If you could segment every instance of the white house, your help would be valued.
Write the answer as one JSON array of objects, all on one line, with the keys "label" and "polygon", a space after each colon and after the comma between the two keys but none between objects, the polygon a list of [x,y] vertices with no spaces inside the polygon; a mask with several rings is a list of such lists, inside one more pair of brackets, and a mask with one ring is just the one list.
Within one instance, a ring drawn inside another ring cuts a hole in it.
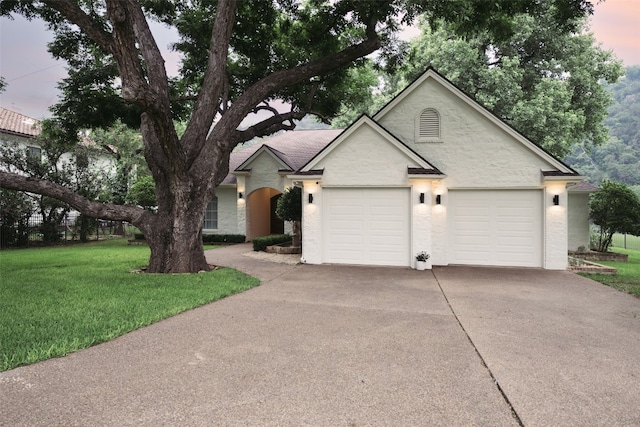
[{"label": "white house", "polygon": [[313,264],[332,263],[405,266],[413,267],[416,253],[425,251],[431,255],[430,265],[462,264],[566,269],[568,250],[589,245],[588,212],[588,194],[594,187],[578,185],[584,177],[509,126],[431,68],[372,117],[362,116],[346,130],[296,131],[277,136],[260,145],[236,152],[232,155],[231,172],[218,191],[218,199],[210,205],[205,232],[243,232],[248,238],[282,231],[282,224],[273,218],[274,201],[288,185],[303,186],[303,238],[302,261]]},{"label": "white house", "polygon": [[[41,124],[39,120],[24,115],[15,111],[0,107],[0,146],[22,150],[27,149],[28,155],[41,159],[42,154],[42,149],[36,137],[41,133]],[[109,156],[99,153],[86,159],[89,168],[95,172],[101,172],[107,174],[111,174],[115,173],[115,161]],[[58,166],[69,163],[75,159],[73,153],[63,153],[58,162]],[[82,138],[80,144],[89,146],[96,144],[88,138]],[[75,211],[69,212],[69,219],[73,220],[79,214]],[[0,170],[4,169],[8,169],[14,172],[21,173],[10,168],[0,165]],[[37,222],[40,218],[39,213],[31,217]]]}]

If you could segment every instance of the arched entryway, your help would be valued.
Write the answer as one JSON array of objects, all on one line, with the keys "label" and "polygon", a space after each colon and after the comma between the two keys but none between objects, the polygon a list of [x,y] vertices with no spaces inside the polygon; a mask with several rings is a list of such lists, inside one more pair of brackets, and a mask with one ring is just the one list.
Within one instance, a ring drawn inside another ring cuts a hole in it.
[{"label": "arched entryway", "polygon": [[282,193],[278,190],[273,188],[261,188],[250,193],[247,198],[247,239],[250,240],[256,237],[264,236],[272,234],[284,234],[284,222],[278,218],[275,212],[276,208],[277,202]]}]

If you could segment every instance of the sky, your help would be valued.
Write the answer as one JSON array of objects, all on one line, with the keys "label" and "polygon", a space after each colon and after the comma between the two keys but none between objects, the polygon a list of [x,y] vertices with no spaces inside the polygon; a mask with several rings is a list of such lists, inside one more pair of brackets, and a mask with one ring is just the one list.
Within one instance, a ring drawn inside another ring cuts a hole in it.
[{"label": "sky", "polygon": [[[49,107],[57,102],[58,94],[57,83],[66,76],[65,63],[52,58],[45,48],[47,44],[53,37],[42,21],[28,21],[17,15],[14,20],[0,17],[0,74],[8,84],[6,91],[0,94],[0,106],[37,119],[50,117]],[[640,0],[608,0],[595,4],[595,12],[591,19],[591,30],[600,44],[607,50],[612,50],[617,57],[622,60],[625,66],[640,65]],[[153,30],[156,35],[159,47],[163,50],[169,75],[176,75],[179,58],[177,54],[166,49],[171,42],[176,41],[175,33],[165,29],[158,23]]]}]

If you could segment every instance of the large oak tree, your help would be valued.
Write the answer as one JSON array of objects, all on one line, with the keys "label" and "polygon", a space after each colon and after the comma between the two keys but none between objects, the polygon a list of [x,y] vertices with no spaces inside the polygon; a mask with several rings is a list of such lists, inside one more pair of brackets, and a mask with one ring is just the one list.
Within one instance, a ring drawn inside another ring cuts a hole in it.
[{"label": "large oak tree", "polygon": [[[150,272],[194,272],[208,269],[201,243],[201,232],[205,208],[229,170],[229,154],[238,143],[296,126],[294,121],[312,113],[326,120],[337,114],[342,99],[363,90],[351,86],[349,70],[363,64],[369,55],[379,50],[377,59],[397,58],[400,52],[396,37],[400,22],[408,23],[423,12],[431,22],[442,19],[464,34],[486,29],[490,37],[500,38],[512,33],[515,14],[524,13],[536,16],[553,7],[556,22],[569,31],[574,17],[593,12],[591,3],[585,0],[374,0],[323,0],[183,1],[155,0],[34,0],[0,2],[0,14],[16,13],[44,19],[57,36],[49,50],[70,63],[70,77],[63,85],[68,94],[54,110],[60,120],[68,124],[71,136],[76,126],[107,125],[117,118],[140,127],[144,145],[144,154],[155,183],[158,206],[156,213],[136,206],[96,203],[59,184],[0,171],[0,186],[42,194],[62,200],[84,214],[106,219],[129,221],[143,231],[151,247]],[[181,75],[173,80],[167,76],[164,60],[148,24],[154,19],[177,28],[181,39],[173,46],[183,54]],[[248,114],[264,110],[271,114],[246,129],[239,127]],[[173,119],[188,118],[186,131],[179,138]],[[269,104],[274,100],[286,101],[290,111],[280,112]]]}]

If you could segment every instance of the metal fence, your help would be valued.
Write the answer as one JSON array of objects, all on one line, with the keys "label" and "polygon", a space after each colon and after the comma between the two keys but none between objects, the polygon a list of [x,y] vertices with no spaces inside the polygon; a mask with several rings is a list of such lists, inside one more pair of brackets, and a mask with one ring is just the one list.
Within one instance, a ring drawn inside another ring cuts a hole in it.
[{"label": "metal fence", "polygon": [[615,247],[634,250],[640,250],[640,237],[627,234],[619,234],[617,233],[613,235],[612,246]]},{"label": "metal fence", "polygon": [[[80,228],[76,216],[67,216],[56,226],[49,229],[48,234],[43,228],[43,223],[39,216],[33,216],[25,223],[9,225],[4,224],[0,225],[0,248],[19,248],[61,243],[80,240]],[[97,220],[89,229],[86,238],[94,241],[111,235],[130,235],[132,232],[130,225],[109,221]]]}]

